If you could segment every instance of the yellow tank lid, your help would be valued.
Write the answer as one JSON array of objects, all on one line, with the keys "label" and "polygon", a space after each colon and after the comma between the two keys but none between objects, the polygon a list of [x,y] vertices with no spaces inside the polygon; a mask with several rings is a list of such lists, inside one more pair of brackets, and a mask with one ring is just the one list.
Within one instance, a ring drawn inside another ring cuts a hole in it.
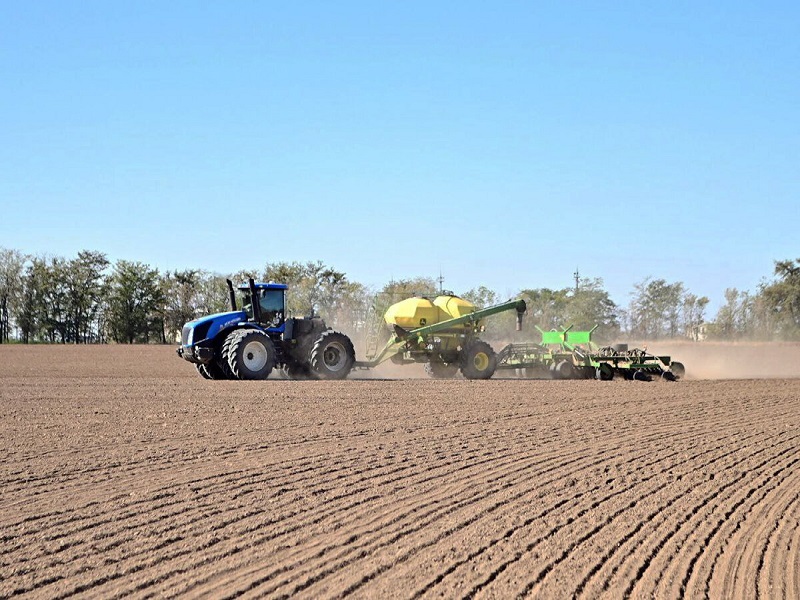
[{"label": "yellow tank lid", "polygon": [[414,329],[428,325],[437,323],[448,318],[429,298],[413,297],[394,304],[387,310],[384,316],[385,322],[390,325],[397,325],[405,329]]},{"label": "yellow tank lid", "polygon": [[477,309],[472,303],[464,299],[454,295],[440,295],[434,299],[433,304],[441,309],[448,316],[445,318],[457,318],[473,312]]}]

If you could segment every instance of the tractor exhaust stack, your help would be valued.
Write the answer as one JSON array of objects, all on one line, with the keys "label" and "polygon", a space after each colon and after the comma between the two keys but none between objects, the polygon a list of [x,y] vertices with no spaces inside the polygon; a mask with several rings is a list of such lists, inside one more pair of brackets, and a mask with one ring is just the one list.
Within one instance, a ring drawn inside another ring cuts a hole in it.
[{"label": "tractor exhaust stack", "polygon": [[230,279],[226,279],[227,284],[229,292],[230,306],[232,311],[238,311],[237,306],[235,294],[232,281]]},{"label": "tractor exhaust stack", "polygon": [[251,276],[248,280],[249,289],[251,298],[251,303],[253,314],[253,318],[255,322],[260,323],[261,321],[261,307],[259,302],[254,280]]}]

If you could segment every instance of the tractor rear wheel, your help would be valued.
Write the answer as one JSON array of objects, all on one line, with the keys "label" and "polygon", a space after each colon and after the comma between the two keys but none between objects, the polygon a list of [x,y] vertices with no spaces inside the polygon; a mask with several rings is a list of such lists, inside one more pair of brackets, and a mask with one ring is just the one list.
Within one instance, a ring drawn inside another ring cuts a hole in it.
[{"label": "tractor rear wheel", "polygon": [[433,361],[424,364],[425,372],[432,378],[437,379],[449,379],[455,377],[458,372],[459,368],[458,366],[448,363]]},{"label": "tractor rear wheel", "polygon": [[326,379],[333,380],[346,378],[352,368],[355,361],[355,351],[351,340],[345,335],[339,332],[331,330],[325,330],[313,345],[310,355],[310,370],[312,375],[320,379]]},{"label": "tractor rear wheel", "polygon": [[463,348],[460,357],[460,369],[465,378],[470,379],[488,379],[494,374],[496,367],[496,356],[494,351],[488,343],[478,340]]},{"label": "tractor rear wheel", "polygon": [[230,344],[228,352],[228,363],[232,372],[236,378],[244,380],[259,380],[267,378],[275,365],[276,353],[272,340],[263,332],[256,330],[239,330],[233,334],[233,338]]}]

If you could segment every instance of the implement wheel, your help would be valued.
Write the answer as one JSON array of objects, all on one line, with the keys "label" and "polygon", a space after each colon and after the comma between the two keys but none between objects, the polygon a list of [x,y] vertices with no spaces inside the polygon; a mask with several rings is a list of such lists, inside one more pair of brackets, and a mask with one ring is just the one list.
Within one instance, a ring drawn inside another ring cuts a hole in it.
[{"label": "implement wheel", "polygon": [[684,365],[681,363],[676,361],[672,361],[670,365],[670,370],[677,380],[678,379],[685,377],[686,370]]},{"label": "implement wheel", "polygon": [[605,362],[601,362],[598,366],[596,370],[596,379],[603,381],[611,381],[614,377],[614,369],[609,363]]},{"label": "implement wheel", "polygon": [[434,379],[449,379],[455,377],[458,372],[459,367],[455,365],[447,363],[431,361],[425,364],[424,367],[427,374]]},{"label": "implement wheel", "polygon": [[351,340],[344,334],[332,330],[328,330],[323,332],[313,346],[310,355],[311,374],[320,379],[338,380],[346,378],[352,368],[355,361],[355,351]]},{"label": "implement wheel", "polygon": [[478,340],[472,342],[462,350],[460,357],[460,369],[465,378],[470,379],[488,379],[494,374],[496,367],[496,356],[494,351],[488,343]]},{"label": "implement wheel", "polygon": [[231,370],[236,378],[244,380],[261,380],[267,378],[275,365],[276,352],[272,341],[266,334],[256,330],[240,330],[234,333],[229,348],[228,362]]},{"label": "implement wheel", "polygon": [[556,377],[560,379],[572,379],[576,378],[577,373],[575,367],[572,362],[567,360],[563,360],[556,364],[555,371]]}]

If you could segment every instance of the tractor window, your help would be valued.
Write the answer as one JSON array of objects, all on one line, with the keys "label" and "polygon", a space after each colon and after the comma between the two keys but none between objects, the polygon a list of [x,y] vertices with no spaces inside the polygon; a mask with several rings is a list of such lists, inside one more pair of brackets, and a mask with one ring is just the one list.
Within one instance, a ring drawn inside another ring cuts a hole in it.
[{"label": "tractor window", "polygon": [[284,322],[284,290],[273,290],[267,289],[259,291],[259,300],[262,316],[262,322],[269,327],[278,327]]},{"label": "tractor window", "polygon": [[[284,290],[264,289],[260,289],[258,292],[259,303],[261,311],[261,323],[269,327],[279,327],[284,321],[285,317],[284,294]],[[248,319],[253,319],[253,311],[250,302],[250,297],[248,292],[242,290],[242,309],[246,312]]]}]

